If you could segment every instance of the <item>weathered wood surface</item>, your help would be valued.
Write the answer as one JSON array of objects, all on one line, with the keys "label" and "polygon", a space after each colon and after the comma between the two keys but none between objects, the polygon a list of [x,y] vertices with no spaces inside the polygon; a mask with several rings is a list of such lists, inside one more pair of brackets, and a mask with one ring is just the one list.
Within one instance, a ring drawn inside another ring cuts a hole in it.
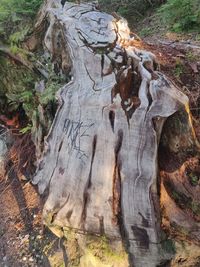
[{"label": "weathered wood surface", "polygon": [[125,19],[118,21],[110,15],[98,11],[93,4],[76,4],[66,2],[63,7],[58,0],[48,1],[41,12],[39,22],[45,18],[50,22],[44,41],[46,48],[53,55],[58,47],[69,54],[72,64],[72,80],[59,91],[60,105],[46,141],[44,154],[32,183],[38,184],[40,194],[48,189],[48,197],[44,207],[44,221],[62,227],[67,226],[94,233],[105,234],[109,237],[115,237],[121,239],[127,244],[130,257],[130,266],[141,267],[154,267],[163,261],[166,256],[161,247],[159,216],[159,205],[156,182],[157,176],[157,148],[164,119],[188,103],[188,99],[163,75],[155,70],[155,56],[149,52],[136,49]]},{"label": "weathered wood surface", "polygon": [[6,139],[8,139],[8,134],[5,128],[0,124],[0,172],[3,177],[5,171],[4,166],[5,157],[7,152],[8,147],[7,149]]}]

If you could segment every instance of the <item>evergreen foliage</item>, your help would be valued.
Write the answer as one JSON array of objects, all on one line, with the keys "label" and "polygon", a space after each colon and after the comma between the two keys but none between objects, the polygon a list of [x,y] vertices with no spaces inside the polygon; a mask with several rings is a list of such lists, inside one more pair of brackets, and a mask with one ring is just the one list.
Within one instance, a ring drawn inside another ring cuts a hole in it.
[{"label": "evergreen foliage", "polygon": [[178,32],[185,31],[200,31],[200,0],[139,0],[131,0],[133,1],[125,0],[124,1],[118,0],[99,0],[100,5],[105,11],[110,12],[114,11],[118,13],[124,17],[128,20],[130,25],[134,24],[137,21],[142,19],[146,16],[148,12],[162,5],[159,11],[161,15],[161,20],[163,20],[167,27],[171,28],[173,30]]},{"label": "evergreen foliage", "polygon": [[114,11],[118,13],[122,16],[126,18],[129,22],[131,24],[138,20],[142,18],[146,15],[147,11],[151,10],[166,1],[162,0],[131,0],[133,1],[125,0],[124,1],[118,0],[99,0],[100,5],[105,11],[110,12],[110,13]]},{"label": "evergreen foliage", "polygon": [[[12,0],[0,0],[0,36],[2,40],[2,38],[5,40],[9,38],[9,36],[17,31],[21,28],[23,28],[26,32],[28,28],[23,26],[26,25],[32,22],[43,0]],[[16,38],[16,37],[21,40],[21,39],[19,35],[14,37]]]},{"label": "evergreen foliage", "polygon": [[[31,130],[32,126],[34,123],[34,114],[38,112],[38,106],[42,105],[44,109],[53,103],[55,103],[55,93],[61,85],[61,79],[55,75],[52,69],[52,64],[49,62],[45,62],[45,66],[48,65],[48,69],[49,77],[45,84],[45,92],[43,93],[37,92],[35,88],[35,82],[41,80],[41,77],[23,65],[16,64],[8,58],[0,51],[0,114],[8,114],[18,109],[19,105],[23,108],[29,120],[29,124],[23,129],[21,133],[24,133]],[[0,47],[5,48],[13,54],[22,59],[24,58],[26,62],[30,61],[31,62],[36,60],[37,55],[29,55],[29,52],[23,48],[23,42],[27,36],[31,31],[34,20],[39,8],[43,1],[44,0],[0,0],[0,38],[1,40]]]},{"label": "evergreen foliage", "polygon": [[195,31],[193,30],[200,32],[200,1],[198,0],[168,0],[166,4],[162,6],[160,10],[165,23],[170,26],[173,30],[177,32],[186,31]]}]

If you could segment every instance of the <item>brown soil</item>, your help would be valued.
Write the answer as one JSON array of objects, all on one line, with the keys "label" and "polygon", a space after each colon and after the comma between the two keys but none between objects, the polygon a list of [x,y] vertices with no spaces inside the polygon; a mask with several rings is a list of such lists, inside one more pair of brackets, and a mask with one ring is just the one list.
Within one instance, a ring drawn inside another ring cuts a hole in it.
[{"label": "brown soil", "polygon": [[45,232],[42,225],[41,216],[42,202],[35,188],[27,181],[20,181],[11,168],[9,174],[5,177],[0,176],[0,204],[1,208],[0,225],[0,266],[4,267],[39,266],[51,266],[48,259],[47,247],[51,247],[52,242],[57,242],[58,246],[58,239],[45,229]]}]

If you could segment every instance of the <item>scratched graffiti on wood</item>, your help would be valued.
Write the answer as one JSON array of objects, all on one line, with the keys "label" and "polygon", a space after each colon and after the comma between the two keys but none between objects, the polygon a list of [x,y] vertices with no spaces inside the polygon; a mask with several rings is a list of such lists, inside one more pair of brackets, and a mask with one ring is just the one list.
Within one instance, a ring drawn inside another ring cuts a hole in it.
[{"label": "scratched graffiti on wood", "polygon": [[94,123],[84,124],[83,122],[79,121],[74,121],[67,118],[64,122],[63,131],[66,135],[68,139],[68,145],[69,145],[71,149],[77,150],[77,158],[80,159],[85,165],[85,161],[88,157],[84,150],[81,149],[81,138],[87,137],[91,136],[89,134],[89,130],[93,125],[94,127]]}]

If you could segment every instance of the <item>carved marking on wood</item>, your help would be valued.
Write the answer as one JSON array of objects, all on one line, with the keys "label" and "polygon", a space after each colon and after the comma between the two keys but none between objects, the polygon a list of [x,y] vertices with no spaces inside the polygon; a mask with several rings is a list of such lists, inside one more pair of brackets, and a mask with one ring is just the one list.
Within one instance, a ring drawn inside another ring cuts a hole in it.
[{"label": "carved marking on wood", "polygon": [[75,150],[77,150],[77,158],[81,160],[84,164],[86,159],[87,161],[88,155],[84,152],[86,151],[81,150],[81,138],[90,136],[88,133],[89,129],[94,126],[94,123],[86,124],[82,123],[84,122],[77,121],[73,121],[69,119],[65,119],[63,129],[63,131],[66,135],[69,141],[69,145]]}]

